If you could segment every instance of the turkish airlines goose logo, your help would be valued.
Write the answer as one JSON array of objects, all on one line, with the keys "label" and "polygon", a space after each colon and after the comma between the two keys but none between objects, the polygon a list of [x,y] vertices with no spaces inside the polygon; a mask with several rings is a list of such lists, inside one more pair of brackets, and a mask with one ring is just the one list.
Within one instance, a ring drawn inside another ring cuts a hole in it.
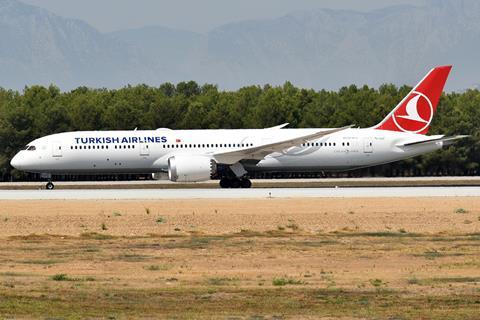
[{"label": "turkish airlines goose logo", "polygon": [[414,91],[409,97],[395,112],[393,116],[394,122],[399,129],[404,132],[419,133],[426,129],[430,124],[433,118],[433,105],[427,96],[420,92]]}]

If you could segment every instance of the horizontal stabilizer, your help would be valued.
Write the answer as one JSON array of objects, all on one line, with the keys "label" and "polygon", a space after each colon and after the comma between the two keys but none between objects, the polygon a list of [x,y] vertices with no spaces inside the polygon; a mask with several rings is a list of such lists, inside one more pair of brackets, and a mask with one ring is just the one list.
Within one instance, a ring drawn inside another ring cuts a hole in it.
[{"label": "horizontal stabilizer", "polygon": [[447,146],[452,144],[456,142],[461,139],[470,137],[468,136],[470,135],[456,135],[458,136],[446,137],[442,139],[444,146]]},{"label": "horizontal stabilizer", "polygon": [[452,144],[456,142],[456,141],[470,136],[466,135],[458,135],[456,136],[447,137],[443,136],[432,136],[431,139],[422,140],[397,144],[397,147],[406,147],[418,145],[431,143],[442,142],[444,147]]}]

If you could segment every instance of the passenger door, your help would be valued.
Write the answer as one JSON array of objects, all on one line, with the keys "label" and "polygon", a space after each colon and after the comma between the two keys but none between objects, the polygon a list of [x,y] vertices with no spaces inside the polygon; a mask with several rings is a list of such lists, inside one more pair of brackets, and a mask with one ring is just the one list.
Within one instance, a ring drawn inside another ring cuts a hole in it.
[{"label": "passenger door", "polygon": [[373,139],[371,138],[364,138],[363,143],[364,141],[364,153],[373,153]]},{"label": "passenger door", "polygon": [[149,156],[150,153],[149,148],[149,144],[145,143],[140,143],[139,145],[140,149],[139,147],[140,152],[140,156]]},{"label": "passenger door", "polygon": [[55,157],[61,157],[63,156],[62,147],[61,143],[59,142],[54,142],[52,148],[52,156]]}]

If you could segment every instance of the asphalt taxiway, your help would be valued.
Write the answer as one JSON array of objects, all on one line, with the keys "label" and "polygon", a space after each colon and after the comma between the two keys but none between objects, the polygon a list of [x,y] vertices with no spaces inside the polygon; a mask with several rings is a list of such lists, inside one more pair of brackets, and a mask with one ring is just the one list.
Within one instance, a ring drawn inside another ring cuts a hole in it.
[{"label": "asphalt taxiway", "polygon": [[249,199],[282,198],[381,198],[390,197],[395,198],[404,197],[480,197],[480,187],[456,187],[353,187],[345,188],[341,187],[327,188],[263,188],[241,189],[85,189],[31,190],[0,190],[0,200],[107,200],[176,199]]}]

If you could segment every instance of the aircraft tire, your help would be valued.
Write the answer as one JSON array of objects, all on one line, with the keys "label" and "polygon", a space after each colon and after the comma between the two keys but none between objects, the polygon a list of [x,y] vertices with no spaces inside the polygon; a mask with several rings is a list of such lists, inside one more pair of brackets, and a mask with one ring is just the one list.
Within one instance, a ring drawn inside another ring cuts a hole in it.
[{"label": "aircraft tire", "polygon": [[251,182],[250,180],[245,178],[246,179],[242,179],[241,182],[241,188],[251,188],[252,183]]},{"label": "aircraft tire", "polygon": [[234,179],[230,181],[230,184],[231,188],[240,188],[241,186],[241,181],[238,179]]},{"label": "aircraft tire", "polygon": [[222,178],[220,181],[220,187],[223,188],[229,188],[231,187],[230,180],[227,178]]},{"label": "aircraft tire", "polygon": [[48,183],[47,181],[46,188],[48,190],[52,190],[56,187],[54,185],[50,180]]}]

